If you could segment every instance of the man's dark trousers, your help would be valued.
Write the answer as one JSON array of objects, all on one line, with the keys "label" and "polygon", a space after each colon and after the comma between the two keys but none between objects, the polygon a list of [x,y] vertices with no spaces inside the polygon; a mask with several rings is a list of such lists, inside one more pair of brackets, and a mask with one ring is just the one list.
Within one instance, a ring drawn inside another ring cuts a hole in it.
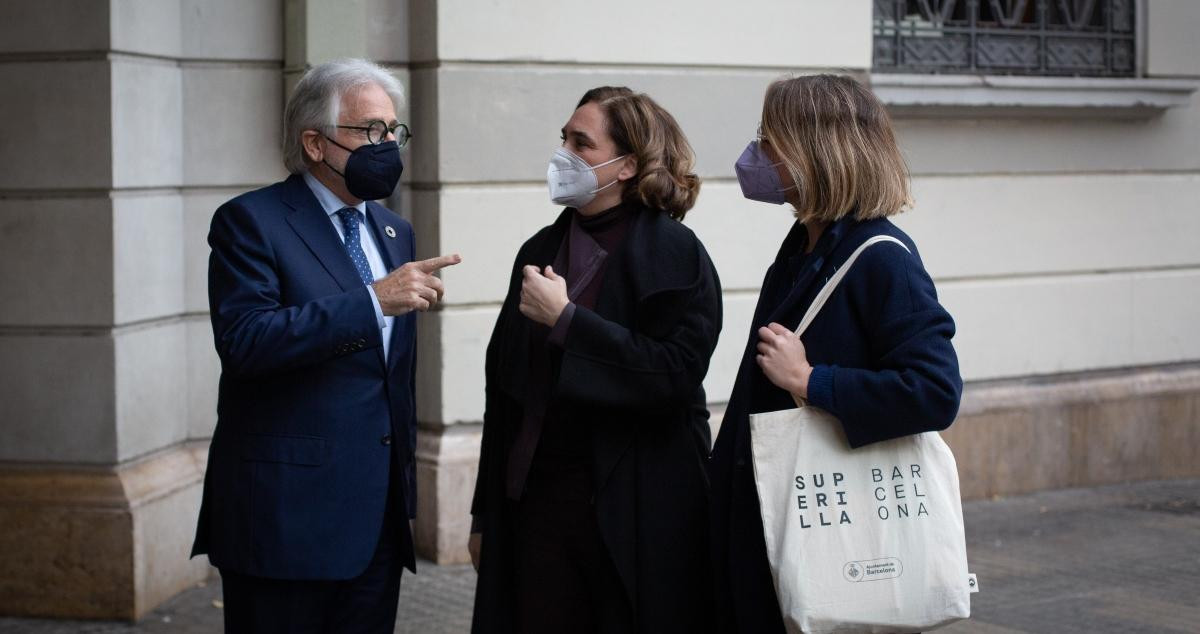
[{"label": "man's dark trousers", "polygon": [[224,600],[224,621],[226,634],[390,634],[394,631],[403,566],[398,522],[406,520],[398,513],[394,504],[389,504],[379,542],[371,562],[362,574],[352,579],[341,581],[306,581],[278,580],[249,576],[221,570]]}]

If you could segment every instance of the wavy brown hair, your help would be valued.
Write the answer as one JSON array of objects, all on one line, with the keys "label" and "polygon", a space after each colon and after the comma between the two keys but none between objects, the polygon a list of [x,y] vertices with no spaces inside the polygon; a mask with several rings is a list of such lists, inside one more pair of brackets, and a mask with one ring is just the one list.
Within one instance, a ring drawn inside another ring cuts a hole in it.
[{"label": "wavy brown hair", "polygon": [[603,86],[586,91],[576,108],[595,102],[606,115],[608,132],[621,153],[633,155],[637,161],[637,172],[625,185],[624,198],[637,200],[649,207],[667,212],[672,219],[681,220],[694,205],[701,185],[700,179],[694,172],[695,159],[693,150],[674,117],[646,94],[637,93],[626,87]]},{"label": "wavy brown hair", "polygon": [[852,213],[859,221],[898,214],[911,204],[907,167],[898,147],[889,115],[880,101],[864,86],[850,77],[824,74],[775,80],[767,89],[762,114],[761,133],[787,168],[798,188],[797,216],[803,221],[810,219],[832,222]]}]

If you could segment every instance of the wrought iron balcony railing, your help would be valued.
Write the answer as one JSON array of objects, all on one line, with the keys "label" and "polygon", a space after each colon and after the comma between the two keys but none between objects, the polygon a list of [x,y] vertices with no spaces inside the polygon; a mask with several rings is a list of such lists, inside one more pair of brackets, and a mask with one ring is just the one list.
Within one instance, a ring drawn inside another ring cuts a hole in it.
[{"label": "wrought iron balcony railing", "polygon": [[874,0],[874,72],[912,73],[1046,75],[1063,76],[1128,77],[1136,74],[1135,0]]}]

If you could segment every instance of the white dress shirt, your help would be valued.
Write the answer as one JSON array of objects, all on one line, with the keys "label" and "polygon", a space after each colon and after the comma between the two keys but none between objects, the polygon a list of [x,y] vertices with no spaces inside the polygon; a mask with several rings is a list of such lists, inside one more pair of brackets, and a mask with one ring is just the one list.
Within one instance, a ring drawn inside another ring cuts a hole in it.
[{"label": "white dress shirt", "polygon": [[[379,249],[374,240],[372,228],[366,224],[366,205],[365,201],[353,206],[345,204],[330,190],[310,173],[306,171],[303,175],[304,180],[327,214],[344,246],[345,240],[345,230],[337,212],[349,206],[359,211],[358,219],[360,223],[359,234],[360,244],[366,256],[374,281],[384,277],[388,274]],[[368,284],[367,289],[371,298],[381,332],[385,363],[387,359],[394,317],[384,315],[380,304],[373,288]]]}]

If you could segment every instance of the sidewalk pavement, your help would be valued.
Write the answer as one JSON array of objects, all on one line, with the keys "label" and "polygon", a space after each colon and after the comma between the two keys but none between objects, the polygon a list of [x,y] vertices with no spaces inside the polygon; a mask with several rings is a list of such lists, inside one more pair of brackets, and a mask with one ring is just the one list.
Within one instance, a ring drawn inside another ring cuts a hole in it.
[{"label": "sidewalk pavement", "polygon": [[[981,592],[972,596],[972,619],[940,630],[949,634],[1080,633],[1200,632],[1200,480],[1177,480],[1047,492],[964,504],[971,572],[977,573]],[[396,633],[455,634],[468,632],[475,576],[469,565],[437,567],[424,561],[417,576],[404,575]],[[106,633],[202,634],[221,631],[220,585],[217,580],[183,593],[136,624],[0,618],[0,632],[15,634]]]}]

